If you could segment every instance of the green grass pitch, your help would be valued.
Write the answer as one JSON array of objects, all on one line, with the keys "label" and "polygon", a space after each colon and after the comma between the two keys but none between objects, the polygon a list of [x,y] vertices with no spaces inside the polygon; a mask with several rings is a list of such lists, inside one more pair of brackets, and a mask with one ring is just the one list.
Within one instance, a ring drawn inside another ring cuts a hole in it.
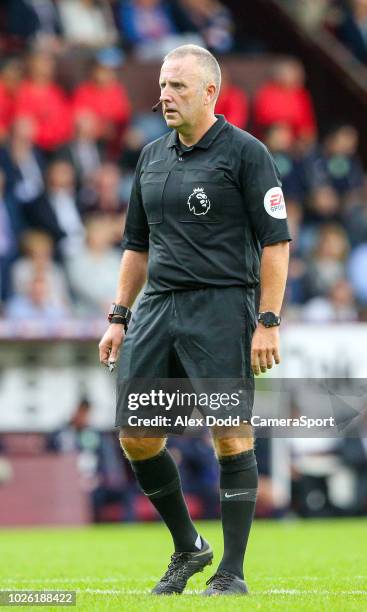
[{"label": "green grass pitch", "polygon": [[[200,532],[213,544],[215,554],[214,565],[190,579],[185,596],[151,597],[148,592],[166,568],[171,552],[170,537],[161,524],[106,526],[69,529],[29,529],[0,531],[0,589],[77,590],[77,609],[88,612],[95,610],[146,611],[255,610],[274,610],[346,612],[367,610],[367,519],[348,520],[263,522],[255,522],[248,547],[246,577],[251,593],[249,597],[231,597],[203,598],[199,594],[220,558],[222,549],[220,524],[216,522],[199,523]],[[40,610],[55,610],[55,607],[41,606]]]}]

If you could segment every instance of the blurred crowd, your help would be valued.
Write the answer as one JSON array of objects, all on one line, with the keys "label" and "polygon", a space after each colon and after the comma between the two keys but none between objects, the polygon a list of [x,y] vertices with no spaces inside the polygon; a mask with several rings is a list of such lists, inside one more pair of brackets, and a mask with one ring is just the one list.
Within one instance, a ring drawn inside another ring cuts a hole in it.
[{"label": "blurred crowd", "polygon": [[[121,253],[120,245],[134,169],[142,146],[167,131],[160,113],[135,113],[123,82],[124,68],[132,52],[144,57],[151,44],[166,47],[167,37],[192,35],[219,55],[235,47],[234,28],[229,11],[214,0],[197,3],[182,0],[168,4],[154,0],[140,0],[110,3],[87,0],[31,0],[17,0],[7,4],[8,45],[18,49],[4,53],[0,65],[0,316],[10,320],[29,319],[55,323],[84,315],[103,317],[114,294]],[[351,123],[331,124],[320,139],[311,93],[307,90],[305,70],[298,60],[290,58],[275,62],[270,75],[251,98],[233,81],[224,61],[222,90],[215,110],[231,122],[261,138],[274,156],[282,177],[292,237],[290,270],[286,299],[287,318],[318,322],[367,320],[367,275],[360,272],[367,266],[367,184],[358,151],[358,133]],[[69,67],[68,79],[62,74],[63,56],[72,53],[87,53],[86,69],[76,76]],[[207,15],[201,23],[195,12]]]},{"label": "blurred crowd", "polygon": [[367,61],[367,0],[317,0],[317,2],[312,2],[308,0],[282,0],[301,22],[305,26],[312,31],[316,31],[321,28],[325,28],[336,36],[349,50],[359,61],[365,64]]},{"label": "blurred crowd", "polygon": [[[331,437],[278,439],[258,436],[255,449],[259,473],[259,486],[257,498],[256,513],[257,518],[279,518],[296,515],[306,518],[365,515],[367,506],[367,448],[366,441],[367,421],[366,413],[347,437],[335,438]],[[57,430],[49,433],[0,433],[0,489],[4,492],[17,476],[14,461],[17,457],[42,456],[46,462],[52,456],[59,458],[59,474],[66,468],[62,458],[74,455],[79,486],[87,497],[89,521],[97,522],[142,521],[158,519],[158,514],[138,486],[130,465],[121,452],[116,432],[98,430],[92,423],[93,413],[97,408],[85,397],[81,397],[69,421]],[[191,515],[195,519],[207,519],[218,518],[220,514],[218,490],[218,467],[209,432],[194,437],[172,436],[167,444],[179,468],[185,496]],[[277,461],[282,461],[283,477],[288,473],[289,481],[286,496],[278,481],[272,475],[273,444],[277,444]],[[38,478],[38,472],[31,477]]]},{"label": "blurred crowd", "polygon": [[[255,515],[260,518],[279,518],[293,513],[306,518],[361,515],[365,515],[367,500],[367,446],[365,442],[367,420],[366,416],[358,422],[358,429],[350,433],[351,437],[337,439],[327,438],[293,438],[281,441],[287,448],[290,470],[290,495],[286,502],[282,500],[272,479],[271,457],[274,438],[258,437],[255,449],[259,473],[259,485]],[[115,435],[98,431],[91,426],[90,419],[93,408],[85,397],[77,407],[69,423],[47,439],[47,449],[61,453],[73,451],[79,453],[78,467],[80,472],[89,484],[90,497],[94,521],[99,522],[106,520],[154,520],[158,516],[150,503],[140,491],[127,460],[123,458]],[[186,500],[193,518],[217,519],[220,513],[218,494],[218,469],[209,432],[196,437],[174,436],[168,442],[169,449],[179,467]]]},{"label": "blurred crowd", "polygon": [[1,44],[7,48],[21,47],[30,42],[36,42],[56,52],[61,52],[74,46],[101,47],[117,43],[126,50],[145,58],[160,57],[169,49],[179,44],[187,37],[194,37],[197,42],[218,53],[227,53],[236,46],[234,21],[230,12],[219,0],[172,0],[168,2],[164,0],[3,0],[0,9],[0,17],[5,36]]}]

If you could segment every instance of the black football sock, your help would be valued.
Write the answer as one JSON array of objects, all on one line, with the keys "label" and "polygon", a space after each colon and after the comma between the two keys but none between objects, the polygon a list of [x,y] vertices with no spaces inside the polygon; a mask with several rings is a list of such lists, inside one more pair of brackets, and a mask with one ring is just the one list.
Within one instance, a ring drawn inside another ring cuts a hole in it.
[{"label": "black football sock", "polygon": [[222,524],[224,541],[224,553],[218,569],[225,570],[243,579],[243,562],[255,508],[258,479],[258,475],[256,459],[253,449],[235,455],[219,458],[220,468],[220,491]]},{"label": "black football sock", "polygon": [[202,541],[191,520],[182,491],[180,477],[176,464],[168,451],[164,449],[158,455],[146,460],[132,461],[131,464],[137,479],[144,493],[148,497],[163,519],[171,533],[173,539],[176,552],[191,552],[200,550]]}]

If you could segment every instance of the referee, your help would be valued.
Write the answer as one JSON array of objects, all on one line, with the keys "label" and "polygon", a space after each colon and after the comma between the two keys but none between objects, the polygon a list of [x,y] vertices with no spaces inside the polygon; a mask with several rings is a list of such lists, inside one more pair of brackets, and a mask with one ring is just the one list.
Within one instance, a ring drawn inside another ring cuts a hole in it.
[{"label": "referee", "polygon": [[[124,249],[116,297],[109,316],[110,324],[99,345],[100,361],[108,366],[117,360],[119,349],[123,346],[119,370],[120,389],[132,379],[155,379],[186,378],[190,380],[249,380],[280,362],[279,337],[280,312],[286,283],[290,237],[287,225],[285,205],[278,173],[270,154],[261,142],[213,113],[222,78],[217,60],[205,49],[194,45],[184,45],[170,52],[164,59],[160,74],[160,99],[166,124],[173,131],[144,147],[137,165],[123,241]],[[120,427],[120,442],[143,491],[161,515],[173,538],[174,552],[166,572],[151,592],[155,594],[182,593],[190,577],[212,563],[213,553],[209,543],[198,533],[191,519],[183,496],[177,467],[165,446],[166,436],[139,435],[126,428],[126,402],[118,397],[116,425]],[[202,595],[246,594],[243,561],[254,512],[258,478],[250,420],[252,399],[240,407],[240,427],[212,428],[213,441],[220,468],[220,492],[224,555]],[[133,303],[146,282],[146,287],[125,338]],[[255,312],[255,288],[260,283],[260,313]]]}]

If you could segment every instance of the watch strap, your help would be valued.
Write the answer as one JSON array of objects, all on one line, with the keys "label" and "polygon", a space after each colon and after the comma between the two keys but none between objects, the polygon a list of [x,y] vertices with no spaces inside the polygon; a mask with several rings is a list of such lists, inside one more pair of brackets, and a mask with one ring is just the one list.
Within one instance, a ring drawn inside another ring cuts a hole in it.
[{"label": "watch strap", "polygon": [[124,324],[126,331],[130,321],[132,312],[129,308],[119,304],[113,303],[108,314],[108,321],[111,323],[115,323]]}]

